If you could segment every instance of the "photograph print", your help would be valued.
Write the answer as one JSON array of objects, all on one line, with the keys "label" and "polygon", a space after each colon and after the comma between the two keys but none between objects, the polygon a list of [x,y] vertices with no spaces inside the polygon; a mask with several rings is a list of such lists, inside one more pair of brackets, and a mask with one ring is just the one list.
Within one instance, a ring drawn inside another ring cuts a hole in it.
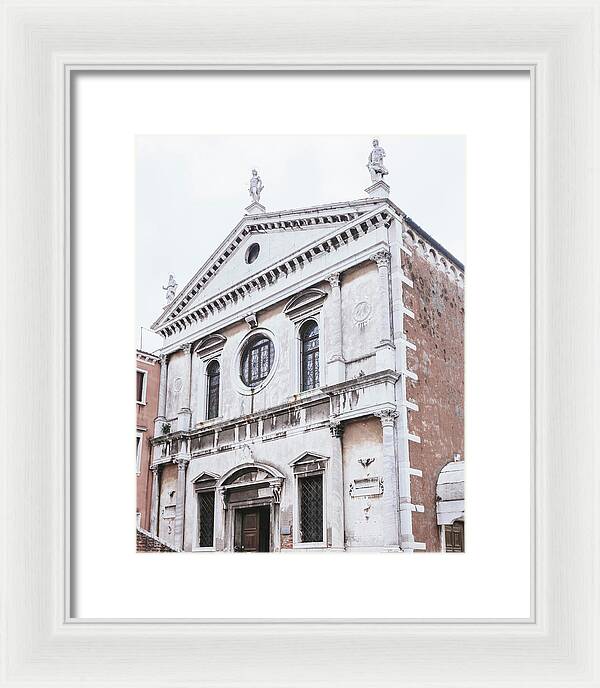
[{"label": "photograph print", "polygon": [[465,551],[464,459],[464,304],[465,138],[460,136],[403,136],[382,134],[349,136],[139,136],[136,147],[136,486],[136,545],[139,552],[341,552],[404,553]]}]

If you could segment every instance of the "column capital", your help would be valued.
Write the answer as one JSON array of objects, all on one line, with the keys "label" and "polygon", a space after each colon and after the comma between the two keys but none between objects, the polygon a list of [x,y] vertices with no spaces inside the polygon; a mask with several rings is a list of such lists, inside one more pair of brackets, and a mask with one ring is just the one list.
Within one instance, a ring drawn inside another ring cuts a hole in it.
[{"label": "column capital", "polygon": [[339,272],[335,272],[329,275],[328,275],[326,279],[327,279],[332,287],[333,288],[339,287],[340,285],[340,274]]},{"label": "column capital", "polygon": [[157,464],[149,466],[149,470],[155,474],[153,475],[157,475],[160,467],[160,464]]},{"label": "column capital", "polygon": [[386,408],[375,412],[374,415],[380,419],[381,424],[383,428],[389,427],[393,427],[396,419],[398,415],[395,409],[390,408]]},{"label": "column capital", "polygon": [[387,267],[389,266],[391,256],[389,251],[385,250],[380,250],[370,256],[370,260],[376,262],[378,268]]},{"label": "column capital", "polygon": [[164,353],[159,355],[159,358],[161,366],[165,366],[167,362],[168,358],[168,355]]},{"label": "column capital", "polygon": [[173,464],[177,464],[179,472],[180,471],[185,471],[189,463],[189,459],[183,458],[179,457],[181,458],[177,458],[173,459]]},{"label": "column capital", "polygon": [[180,351],[181,350],[184,354],[190,354],[191,350],[191,343],[184,343],[181,347]]},{"label": "column capital", "polygon": [[330,431],[332,437],[337,438],[341,438],[343,434],[343,426],[341,422],[334,421],[330,423],[329,427]]}]

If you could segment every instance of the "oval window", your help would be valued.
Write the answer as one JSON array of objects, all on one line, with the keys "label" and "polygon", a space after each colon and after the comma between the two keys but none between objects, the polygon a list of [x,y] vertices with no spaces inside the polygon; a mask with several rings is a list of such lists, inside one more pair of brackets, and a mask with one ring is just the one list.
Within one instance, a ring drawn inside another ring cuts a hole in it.
[{"label": "oval window", "polygon": [[246,252],[246,263],[250,264],[254,262],[258,258],[260,251],[260,247],[258,243],[254,243],[249,246]]},{"label": "oval window", "polygon": [[241,378],[245,385],[249,387],[255,387],[267,377],[272,367],[274,359],[274,346],[272,341],[267,337],[263,335],[257,335],[249,340],[242,352],[240,363],[240,372]]}]

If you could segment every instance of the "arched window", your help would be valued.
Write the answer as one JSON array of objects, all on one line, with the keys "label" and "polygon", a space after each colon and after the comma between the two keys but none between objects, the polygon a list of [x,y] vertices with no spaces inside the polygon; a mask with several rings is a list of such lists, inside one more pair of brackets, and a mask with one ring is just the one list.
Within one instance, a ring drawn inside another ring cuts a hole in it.
[{"label": "arched window", "polygon": [[319,386],[319,328],[317,323],[311,320],[303,324],[300,330],[301,350],[301,391],[313,389]]},{"label": "arched window", "polygon": [[214,360],[207,366],[207,419],[212,419],[218,417],[219,413],[219,398],[220,376],[220,366],[218,361]]},{"label": "arched window", "polygon": [[247,387],[252,387],[256,386],[267,377],[272,367],[274,359],[274,346],[272,341],[264,335],[257,335],[249,340],[243,351],[241,359],[241,368],[240,372],[242,380]]}]

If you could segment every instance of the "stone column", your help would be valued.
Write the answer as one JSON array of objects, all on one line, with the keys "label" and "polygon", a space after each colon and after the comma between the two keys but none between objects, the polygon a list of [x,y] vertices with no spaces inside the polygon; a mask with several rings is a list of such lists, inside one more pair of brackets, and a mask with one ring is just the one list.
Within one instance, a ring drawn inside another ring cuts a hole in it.
[{"label": "stone column", "polygon": [[329,466],[327,481],[327,520],[328,526],[331,530],[331,537],[327,540],[332,549],[344,550],[345,545],[344,500],[343,461],[342,444],[343,427],[341,423],[330,423],[331,443]]},{"label": "stone column", "polygon": [[152,482],[151,508],[150,521],[150,532],[157,537],[158,534],[158,526],[159,494],[160,483],[159,480],[159,465],[150,467],[153,475]]},{"label": "stone column", "polygon": [[184,431],[189,430],[191,422],[190,396],[191,392],[191,344],[187,343],[181,346],[184,357],[184,365],[182,375],[182,379],[181,400],[180,409],[178,413],[178,431]]},{"label": "stone column", "polygon": [[374,254],[370,259],[377,263],[378,271],[378,325],[380,337],[380,341],[376,346],[376,365],[378,370],[390,369],[394,370],[394,344],[393,344],[389,282],[390,252],[381,250]]},{"label": "stone column", "polygon": [[184,538],[184,527],[185,505],[186,482],[187,468],[189,462],[187,459],[179,458],[174,460],[178,467],[177,487],[176,498],[176,509],[174,533],[174,545],[176,549],[183,550]]},{"label": "stone column", "polygon": [[160,379],[159,388],[158,411],[158,415],[155,421],[155,426],[154,435],[157,436],[162,434],[162,425],[166,420],[167,381],[168,365],[168,357],[165,353],[160,356]]},{"label": "stone column", "polygon": [[383,434],[383,478],[384,482],[383,489],[384,531],[384,548],[392,550],[399,550],[399,507],[398,484],[398,475],[395,446],[395,422],[397,415],[396,411],[392,409],[384,409],[374,414],[380,418]]},{"label": "stone column", "polygon": [[331,287],[331,308],[330,312],[331,318],[327,323],[328,327],[327,332],[327,339],[330,350],[327,360],[327,384],[333,384],[345,381],[345,362],[343,356],[342,327],[342,310],[340,277],[340,273],[333,273],[327,277]]},{"label": "stone column", "polygon": [[225,523],[226,506],[225,502],[226,496],[226,491],[224,488],[220,488],[216,491],[215,500],[215,521],[214,525],[215,535],[215,547],[217,551],[224,551],[226,542]]}]

